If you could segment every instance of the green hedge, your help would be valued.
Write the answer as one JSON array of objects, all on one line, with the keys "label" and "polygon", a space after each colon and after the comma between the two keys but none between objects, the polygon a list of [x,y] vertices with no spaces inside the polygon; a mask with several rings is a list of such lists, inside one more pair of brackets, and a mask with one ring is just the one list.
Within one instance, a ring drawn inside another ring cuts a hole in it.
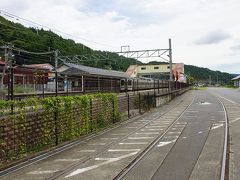
[{"label": "green hedge", "polygon": [[[98,131],[120,120],[120,114],[117,101],[117,95],[112,93],[88,95],[74,96],[66,96],[50,97],[42,99],[32,98],[19,101],[10,101],[0,100],[0,147],[1,151],[0,154],[1,164],[6,161],[20,158],[24,156],[28,153],[34,152],[55,146],[59,143],[73,140],[78,138],[81,136],[89,133]],[[7,131],[11,131],[7,141],[5,136]],[[10,146],[14,141],[14,147]]]}]

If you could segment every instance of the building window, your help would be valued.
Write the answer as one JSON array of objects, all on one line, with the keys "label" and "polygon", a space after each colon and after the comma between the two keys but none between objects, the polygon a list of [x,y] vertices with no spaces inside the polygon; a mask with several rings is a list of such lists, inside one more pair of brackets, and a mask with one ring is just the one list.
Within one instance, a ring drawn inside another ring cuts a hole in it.
[{"label": "building window", "polygon": [[146,70],[146,67],[141,67],[141,70]]},{"label": "building window", "polygon": [[159,67],[154,67],[154,69],[159,69]]},{"label": "building window", "polygon": [[167,69],[170,69],[170,66],[167,66]]}]

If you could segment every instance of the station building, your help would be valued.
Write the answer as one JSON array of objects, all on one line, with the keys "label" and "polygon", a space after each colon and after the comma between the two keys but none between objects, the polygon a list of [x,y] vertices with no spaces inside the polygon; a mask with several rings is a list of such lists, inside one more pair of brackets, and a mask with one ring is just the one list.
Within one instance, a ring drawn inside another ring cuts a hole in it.
[{"label": "station building", "polygon": [[126,79],[129,77],[123,72],[119,71],[102,69],[100,68],[90,67],[78,64],[70,63],[65,63],[61,66],[57,69],[57,70],[62,77],[59,77],[58,81],[59,89],[65,91],[76,91],[83,92],[87,91],[106,92],[120,92],[120,83],[121,79]]}]

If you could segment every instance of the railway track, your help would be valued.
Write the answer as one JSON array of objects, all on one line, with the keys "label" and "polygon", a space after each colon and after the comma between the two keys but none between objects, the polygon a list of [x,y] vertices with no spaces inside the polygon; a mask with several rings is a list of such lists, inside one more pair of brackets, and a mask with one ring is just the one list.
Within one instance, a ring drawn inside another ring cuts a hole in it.
[{"label": "railway track", "polygon": [[235,141],[230,139],[230,127],[231,123],[233,123],[237,122],[240,118],[239,119],[240,114],[239,112],[240,104],[232,99],[231,98],[222,96],[220,93],[216,93],[214,94],[213,94],[219,101],[222,105],[224,109],[226,119],[225,128],[225,136],[224,149],[222,157],[221,179],[222,180],[235,179],[234,169],[235,167],[234,165],[230,165],[230,161],[232,161],[232,164],[237,163],[233,161],[238,161],[233,156],[233,154],[231,157],[231,151],[235,151],[230,147],[230,143],[235,143],[229,141]]},{"label": "railway track", "polygon": [[[126,178],[126,177],[131,170],[136,167],[141,160],[146,157],[151,150],[156,147],[156,146],[164,137],[178,121],[194,102],[194,98],[191,103],[189,105],[181,114],[166,130],[166,131],[157,138],[143,151],[134,158],[131,162],[131,163],[126,166],[118,175],[114,177],[114,180],[131,179],[133,178]],[[224,121],[225,119],[224,128],[224,140],[223,144],[224,144],[222,153],[221,164],[220,176],[219,179],[222,180],[228,180],[229,178],[228,170],[229,162],[228,154],[229,152],[229,130],[228,132],[229,126],[229,122],[226,108],[224,104],[221,100],[222,99],[217,98],[217,99],[221,105],[224,113]],[[209,135],[210,130],[213,128],[213,123],[208,131],[207,129],[206,131],[208,134],[205,142],[204,145],[205,147],[205,144]],[[185,128],[184,128],[174,143],[174,144],[170,149],[169,153],[171,150],[175,145],[175,143],[179,138]],[[154,175],[149,179],[157,179],[153,177],[156,174],[152,174]],[[201,153],[202,151],[204,147],[202,147]]]},{"label": "railway track", "polygon": [[164,133],[159,136],[151,143],[150,143],[146,149],[136,156],[132,162],[125,168],[115,177],[114,176],[114,180],[119,180],[123,179],[136,164],[141,160],[142,160],[143,157],[147,155],[149,151],[153,149],[159,142],[169,131],[178,121],[188,109],[194,101],[194,97],[193,99],[189,105],[187,107],[180,115],[177,119],[172,122],[164,132]]},{"label": "railway track", "polygon": [[[185,93],[183,96],[179,97],[178,102],[177,104],[173,104],[169,105],[171,107],[168,107],[166,111],[155,117],[150,121],[141,126],[134,130],[130,133],[123,137],[118,140],[111,143],[99,152],[98,152],[90,157],[88,157],[82,160],[67,167],[63,170],[61,170],[61,172],[56,173],[52,176],[44,179],[56,179],[72,170],[74,168],[89,161],[91,159],[105,152],[109,149],[109,147],[125,139],[138,131],[143,128],[147,126],[154,121],[159,118],[165,115],[169,112],[178,107],[182,105],[182,100],[186,97]],[[89,137],[84,140],[78,141],[64,146],[57,149],[53,152],[51,153],[47,153],[31,159],[27,162],[22,163],[18,165],[5,170],[0,172],[0,177],[5,177],[10,174],[32,165],[33,165],[43,160],[53,156],[71,148],[72,148],[84,142],[90,141],[91,140],[107,132],[107,131],[104,132],[99,134],[95,136],[91,136]],[[133,121],[126,121],[128,122],[124,122],[114,128],[117,128],[122,125],[127,125],[131,123]],[[143,117],[145,116],[147,115],[143,115]],[[111,130],[112,129],[108,130],[111,131]]]},{"label": "railway track", "polygon": [[227,114],[227,111],[222,101],[218,99],[220,102],[224,111],[225,120],[224,131],[224,144],[222,157],[221,172],[220,180],[226,180],[230,179],[227,177],[229,177],[228,170],[229,162],[229,158],[227,158],[229,151],[229,122]]}]

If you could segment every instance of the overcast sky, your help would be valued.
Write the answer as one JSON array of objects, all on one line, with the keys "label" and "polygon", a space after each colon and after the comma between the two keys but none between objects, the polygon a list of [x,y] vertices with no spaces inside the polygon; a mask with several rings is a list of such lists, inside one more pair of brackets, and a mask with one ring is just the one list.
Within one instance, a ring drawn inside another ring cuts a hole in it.
[{"label": "overcast sky", "polygon": [[[3,10],[16,15],[62,31],[74,36],[61,35],[64,37],[73,39],[95,49],[114,51],[120,51],[121,45],[130,45],[131,50],[147,49],[168,48],[168,38],[172,38],[173,54],[173,61],[188,64],[200,66],[232,73],[240,73],[240,25],[239,21],[240,13],[240,0],[34,0],[0,0],[1,10]],[[28,26],[33,26],[22,21],[18,21]],[[89,40],[94,42],[85,41],[85,39]]]}]

